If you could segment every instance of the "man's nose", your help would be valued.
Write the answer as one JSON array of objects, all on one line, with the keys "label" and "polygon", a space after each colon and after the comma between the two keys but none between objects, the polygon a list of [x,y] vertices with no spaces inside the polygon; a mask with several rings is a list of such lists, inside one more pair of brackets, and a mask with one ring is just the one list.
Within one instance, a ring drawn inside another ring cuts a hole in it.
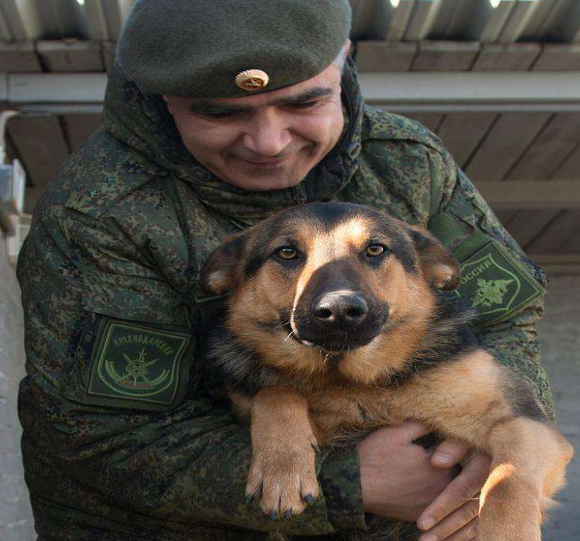
[{"label": "man's nose", "polygon": [[283,114],[272,109],[267,109],[257,112],[249,121],[243,139],[244,146],[258,155],[262,156],[273,157],[281,154],[291,141],[291,135]]}]

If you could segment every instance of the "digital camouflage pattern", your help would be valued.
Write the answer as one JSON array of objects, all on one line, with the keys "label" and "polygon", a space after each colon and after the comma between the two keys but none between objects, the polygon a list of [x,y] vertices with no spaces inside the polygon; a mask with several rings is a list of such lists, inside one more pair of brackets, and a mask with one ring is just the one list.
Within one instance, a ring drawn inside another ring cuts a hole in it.
[{"label": "digital camouflage pattern", "polygon": [[[111,74],[105,105],[105,127],[67,161],[60,175],[40,201],[18,267],[26,318],[27,377],[21,384],[20,403],[26,476],[40,539],[66,541],[153,539],[160,541],[195,540],[260,540],[273,531],[294,535],[317,535],[365,526],[356,450],[349,447],[318,453],[323,498],[284,525],[265,516],[256,504],[245,503],[244,486],[251,452],[248,431],[237,425],[225,406],[211,397],[201,355],[175,353],[180,340],[200,338],[204,304],[197,303],[199,270],[206,257],[223,238],[287,206],[312,201],[346,201],[367,204],[414,224],[426,225],[434,212],[448,212],[467,237],[477,228],[498,241],[542,283],[545,275],[525,258],[435,136],[413,121],[363,106],[354,72],[351,66],[344,74],[343,89],[347,126],[336,148],[296,187],[273,192],[249,193],[216,179],[185,150],[159,96],[143,95],[117,72]],[[531,381],[548,410],[552,405],[545,374],[538,361],[538,344],[534,325],[543,311],[539,300],[509,319],[482,329],[480,340],[502,361]],[[173,393],[153,402],[142,395],[160,392],[171,369],[178,379]],[[112,320],[135,328],[111,327]],[[103,332],[110,332],[111,342],[103,343]],[[164,338],[175,334],[175,347]]]}]

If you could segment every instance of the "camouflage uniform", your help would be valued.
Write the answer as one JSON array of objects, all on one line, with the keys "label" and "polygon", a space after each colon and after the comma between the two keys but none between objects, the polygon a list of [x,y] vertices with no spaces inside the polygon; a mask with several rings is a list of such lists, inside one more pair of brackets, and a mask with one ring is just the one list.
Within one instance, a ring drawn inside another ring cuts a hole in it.
[{"label": "camouflage uniform", "polygon": [[[106,99],[104,128],[70,158],[39,204],[18,267],[26,317],[27,376],[21,384],[20,404],[26,477],[41,540],[75,541],[135,539],[176,540],[238,540],[266,538],[268,532],[282,531],[292,535],[322,535],[342,529],[365,528],[356,449],[322,450],[318,462],[323,498],[284,525],[265,516],[256,504],[245,503],[244,489],[250,454],[249,433],[235,422],[225,407],[211,400],[203,384],[203,358],[192,353],[192,339],[198,334],[202,311],[197,301],[199,269],[209,253],[226,236],[288,206],[313,201],[346,201],[367,204],[414,224],[426,225],[434,213],[447,211],[467,235],[476,228],[502,243],[542,283],[544,274],[523,255],[436,137],[414,121],[363,106],[354,71],[350,65],[343,78],[343,98],[347,124],[335,149],[297,186],[273,192],[247,192],[218,180],[185,150],[160,97],[142,94],[118,72],[111,74]],[[110,321],[135,325],[144,333],[176,336],[189,347],[179,359],[170,405],[150,402],[139,396],[119,397],[91,391],[100,329]],[[501,360],[530,380],[547,408],[552,407],[545,374],[539,363],[535,324],[542,312],[537,300],[520,313],[481,331],[481,341]]]}]

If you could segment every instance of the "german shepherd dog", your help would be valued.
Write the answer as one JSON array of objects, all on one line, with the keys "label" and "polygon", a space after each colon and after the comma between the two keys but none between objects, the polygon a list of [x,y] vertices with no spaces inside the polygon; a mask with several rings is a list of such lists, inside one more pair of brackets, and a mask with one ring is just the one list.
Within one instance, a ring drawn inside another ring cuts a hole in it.
[{"label": "german shepherd dog", "polygon": [[290,208],[231,238],[213,252],[202,270],[201,281],[207,294],[228,294],[222,321],[215,324],[209,355],[224,382],[236,416],[251,425],[252,461],[247,482],[247,495],[259,497],[263,512],[283,519],[302,512],[320,493],[315,470],[315,449],[351,436],[367,433],[381,426],[396,425],[410,420],[421,422],[438,435],[459,441],[488,454],[492,460],[490,475],[481,492],[477,539],[485,541],[541,541],[540,525],[545,511],[552,503],[551,497],[564,483],[565,469],[573,454],[572,447],[549,420],[529,388],[476,343],[469,322],[473,316],[450,293],[460,282],[460,269],[455,259],[432,234],[364,206],[342,203],[322,203]]}]

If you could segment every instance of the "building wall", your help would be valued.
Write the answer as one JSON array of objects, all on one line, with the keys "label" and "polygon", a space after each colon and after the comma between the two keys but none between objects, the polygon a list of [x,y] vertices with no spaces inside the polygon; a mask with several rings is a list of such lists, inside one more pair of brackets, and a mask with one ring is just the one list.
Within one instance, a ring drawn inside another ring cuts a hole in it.
[{"label": "building wall", "polygon": [[16,415],[16,405],[18,384],[24,373],[23,329],[22,314],[19,297],[20,293],[12,267],[8,263],[4,242],[0,234],[0,540],[5,541],[31,541],[35,538],[27,490],[23,481],[23,472],[20,448],[21,428]]},{"label": "building wall", "polygon": [[545,541],[580,541],[580,367],[580,276],[557,276],[550,281],[546,303],[546,315],[539,325],[539,334],[542,346],[543,363],[548,373],[556,404],[556,422],[576,450],[576,454],[568,470],[568,484],[559,495],[557,499],[561,505],[552,512],[551,517],[545,527]]}]

